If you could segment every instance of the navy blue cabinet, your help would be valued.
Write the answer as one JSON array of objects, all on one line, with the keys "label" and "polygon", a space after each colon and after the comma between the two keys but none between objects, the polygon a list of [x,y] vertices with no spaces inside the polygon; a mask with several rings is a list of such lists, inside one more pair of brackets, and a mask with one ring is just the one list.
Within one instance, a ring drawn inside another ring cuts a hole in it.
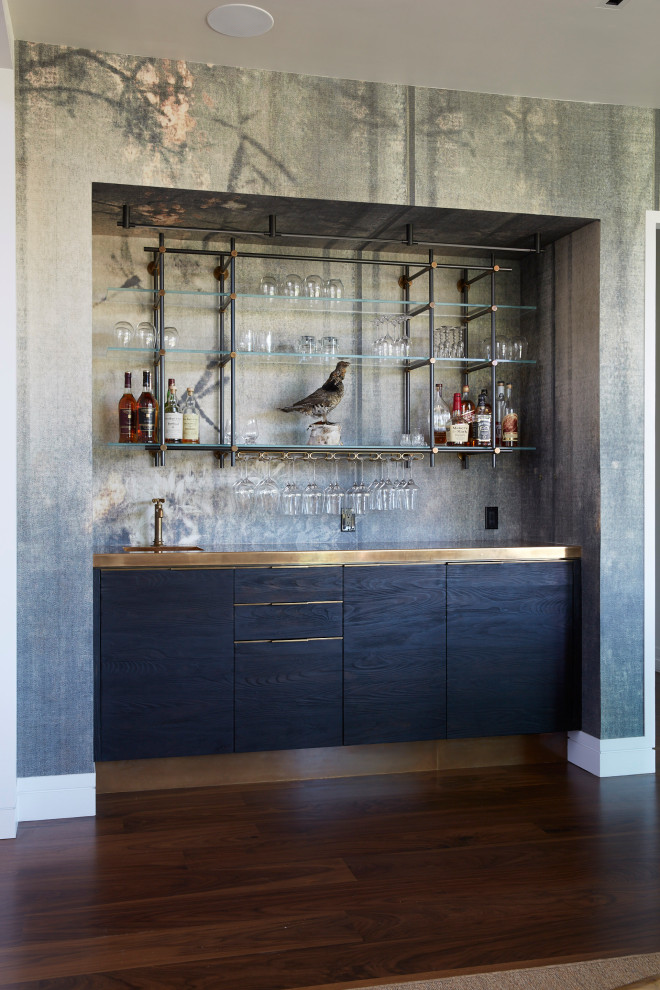
[{"label": "navy blue cabinet", "polygon": [[236,643],[235,726],[235,748],[237,752],[338,746],[342,745],[342,639],[313,639],[308,641]]},{"label": "navy blue cabinet", "polygon": [[234,664],[233,659],[233,571],[155,570],[101,571],[97,593],[97,671],[96,760],[114,760],[195,755],[233,751]]},{"label": "navy blue cabinet", "polygon": [[448,737],[456,738],[549,732],[579,728],[579,561],[455,564],[447,565],[447,677]]},{"label": "navy blue cabinet", "polygon": [[445,565],[350,566],[345,568],[344,583],[344,744],[353,744],[408,741],[441,738],[446,734],[445,609]]},{"label": "navy blue cabinet", "polygon": [[575,561],[214,569],[128,569],[95,571],[96,760],[117,760],[440,739],[552,732],[580,727],[580,561]]}]

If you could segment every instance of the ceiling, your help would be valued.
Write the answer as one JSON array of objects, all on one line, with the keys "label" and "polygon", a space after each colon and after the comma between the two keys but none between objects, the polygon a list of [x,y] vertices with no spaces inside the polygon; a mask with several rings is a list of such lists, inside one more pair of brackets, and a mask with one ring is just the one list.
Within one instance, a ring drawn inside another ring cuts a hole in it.
[{"label": "ceiling", "polygon": [[[418,256],[424,248],[443,245],[443,254],[462,254],[461,246],[469,245],[502,253],[508,251],[532,252],[537,244],[542,247],[590,222],[587,218],[576,218],[307,199],[233,193],[209,192],[112,184],[94,183],[92,190],[94,234],[118,235],[124,205],[130,206],[130,222],[136,224],[132,232],[144,238],[145,226],[163,230],[173,228],[180,232],[190,228],[207,232],[201,237],[208,242],[218,240],[210,232],[236,232],[241,243],[264,245],[268,241],[285,250],[289,246],[395,251],[398,255],[413,253]],[[269,219],[275,217],[274,237],[269,236]],[[409,234],[416,246],[404,244]],[[226,246],[228,238],[222,237],[222,247]]]},{"label": "ceiling", "polygon": [[275,17],[275,26],[264,36],[249,39],[229,38],[211,31],[205,17],[218,0],[56,0],[4,0],[9,10],[15,39],[137,55],[381,82],[492,93],[660,108],[660,0],[626,0],[617,8],[603,9],[601,0],[306,0],[255,0]]}]

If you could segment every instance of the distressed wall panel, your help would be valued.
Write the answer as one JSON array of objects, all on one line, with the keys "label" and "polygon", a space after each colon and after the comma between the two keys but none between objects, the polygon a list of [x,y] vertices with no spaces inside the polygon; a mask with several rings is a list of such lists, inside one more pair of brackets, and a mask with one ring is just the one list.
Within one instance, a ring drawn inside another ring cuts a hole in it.
[{"label": "distressed wall panel", "polygon": [[[642,605],[641,460],[628,441],[639,428],[639,413],[626,410],[624,397],[641,391],[643,332],[643,212],[653,206],[653,111],[515,99],[205,66],[20,43],[17,62],[19,314],[19,482],[20,488],[19,553],[19,775],[88,772],[92,758],[91,554],[103,536],[144,538],[146,500],[154,495],[154,469],[92,447],[91,418],[96,439],[104,435],[109,407],[98,413],[92,366],[92,334],[104,333],[102,274],[93,265],[90,200],[92,182],[113,182],[367,201],[587,216],[601,219],[600,294],[600,379],[601,493],[601,728],[604,736],[635,734],[639,730]],[[483,461],[464,473],[453,459],[434,472],[424,469],[418,479],[428,494],[417,517],[396,528],[399,539],[483,535],[483,504],[507,505],[499,538],[522,533],[519,465],[494,473]],[[254,525],[227,513],[227,479],[208,461],[186,457],[169,464],[157,481],[163,495],[173,500],[173,534],[216,541],[251,538]],[[337,542],[337,532],[309,520],[292,530],[279,519],[270,534],[272,540]],[[377,517],[365,520],[361,538],[389,538]],[[117,263],[132,271],[134,259],[116,248]],[[94,375],[103,377],[103,358]]]}]

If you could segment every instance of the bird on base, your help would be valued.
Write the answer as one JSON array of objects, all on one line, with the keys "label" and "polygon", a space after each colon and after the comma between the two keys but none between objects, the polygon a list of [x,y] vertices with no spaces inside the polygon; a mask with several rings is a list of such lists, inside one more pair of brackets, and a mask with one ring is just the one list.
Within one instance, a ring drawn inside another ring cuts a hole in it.
[{"label": "bird on base", "polygon": [[323,385],[309,395],[286,407],[279,407],[282,412],[297,412],[304,415],[321,416],[320,422],[327,424],[327,416],[340,402],[344,393],[344,377],[351,362],[345,361],[339,361],[333,371]]}]

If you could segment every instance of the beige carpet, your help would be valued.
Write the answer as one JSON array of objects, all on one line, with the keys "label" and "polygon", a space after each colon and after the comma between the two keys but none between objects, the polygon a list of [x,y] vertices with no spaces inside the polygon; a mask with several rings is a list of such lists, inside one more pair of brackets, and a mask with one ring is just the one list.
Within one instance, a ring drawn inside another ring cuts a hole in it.
[{"label": "beige carpet", "polygon": [[[432,980],[428,979],[419,981],[372,986],[368,990],[614,990],[644,980],[639,989],[660,990],[660,953],[638,955],[543,967],[476,974]],[[355,986],[367,986],[363,983]]]}]

